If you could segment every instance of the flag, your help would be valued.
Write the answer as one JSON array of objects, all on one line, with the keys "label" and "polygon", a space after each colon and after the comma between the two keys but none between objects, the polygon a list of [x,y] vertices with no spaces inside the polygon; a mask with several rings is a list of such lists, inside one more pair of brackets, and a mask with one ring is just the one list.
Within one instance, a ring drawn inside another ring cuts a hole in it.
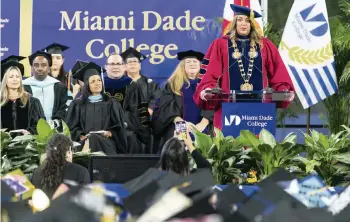
[{"label": "flag", "polygon": [[304,109],[316,104],[335,93],[338,89],[331,39],[327,10],[325,0],[295,0],[287,20],[279,48],[280,54],[286,66],[290,76],[293,82],[296,93]]},{"label": "flag", "polygon": [[[261,6],[260,5],[259,0],[226,0],[225,3],[223,14],[223,18],[222,27],[223,33],[221,34],[225,35],[229,30],[230,24],[233,19],[234,15],[234,13],[231,8],[229,4],[234,4],[238,5],[245,6],[254,10],[260,14],[262,14]],[[255,26],[258,32],[262,35],[263,35],[263,22],[262,18],[256,18],[255,21]]]}]

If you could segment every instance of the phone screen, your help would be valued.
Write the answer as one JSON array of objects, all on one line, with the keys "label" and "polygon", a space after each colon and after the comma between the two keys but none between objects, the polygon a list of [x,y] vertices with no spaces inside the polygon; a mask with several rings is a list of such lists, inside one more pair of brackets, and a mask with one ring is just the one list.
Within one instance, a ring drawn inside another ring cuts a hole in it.
[{"label": "phone screen", "polygon": [[186,122],[184,121],[180,121],[182,122],[176,122],[175,124],[175,128],[176,134],[180,140],[185,140],[187,137],[187,129]]}]

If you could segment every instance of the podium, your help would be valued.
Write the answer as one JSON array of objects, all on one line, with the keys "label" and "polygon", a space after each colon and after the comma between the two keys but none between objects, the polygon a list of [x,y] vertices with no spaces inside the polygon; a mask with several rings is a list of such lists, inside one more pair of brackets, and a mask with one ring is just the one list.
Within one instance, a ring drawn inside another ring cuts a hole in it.
[{"label": "podium", "polygon": [[212,97],[207,98],[207,102],[216,104],[221,103],[222,115],[222,131],[225,136],[232,136],[235,138],[239,136],[241,130],[248,130],[257,135],[258,135],[263,128],[267,130],[275,136],[276,130],[276,103],[292,102],[295,96],[293,91],[274,91],[271,89],[265,89],[261,91],[239,91],[233,90],[229,92],[226,92],[220,89],[206,90],[206,93],[210,93]]}]

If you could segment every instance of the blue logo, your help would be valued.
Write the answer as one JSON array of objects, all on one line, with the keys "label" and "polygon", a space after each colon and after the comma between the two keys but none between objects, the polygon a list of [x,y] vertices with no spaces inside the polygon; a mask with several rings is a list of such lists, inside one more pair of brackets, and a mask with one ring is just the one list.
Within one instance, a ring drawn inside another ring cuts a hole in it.
[{"label": "blue logo", "polygon": [[326,18],[323,13],[320,13],[314,16],[315,17],[308,18],[311,12],[316,4],[313,5],[301,11],[300,14],[304,21],[304,22],[309,23],[314,23],[316,22],[320,24],[319,26],[311,30],[310,33],[314,36],[318,37],[322,36],[326,34],[328,30],[328,24]]},{"label": "blue logo", "polygon": [[276,103],[222,103],[222,120],[223,124],[222,131],[225,136],[229,136],[238,137],[241,130],[248,130],[257,135],[263,128],[267,130],[273,134],[275,134],[276,122]]}]

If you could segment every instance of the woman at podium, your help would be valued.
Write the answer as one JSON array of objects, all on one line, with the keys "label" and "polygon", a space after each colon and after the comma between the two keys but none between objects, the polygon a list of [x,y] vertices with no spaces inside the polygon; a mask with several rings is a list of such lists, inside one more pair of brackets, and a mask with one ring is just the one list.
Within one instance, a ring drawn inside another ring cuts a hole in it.
[{"label": "woman at podium", "polygon": [[[221,105],[222,101],[214,99],[208,102],[209,97],[215,96],[209,91],[215,88],[219,88],[228,93],[232,90],[244,91],[246,92],[261,91],[264,89],[271,88],[276,91],[294,91],[293,85],[286,68],[279,54],[277,47],[269,40],[258,33],[254,22],[254,18],[262,17],[259,13],[246,7],[231,4],[231,7],[235,14],[235,16],[231,24],[230,31],[224,36],[213,41],[208,50],[203,60],[201,70],[201,76],[202,80],[198,86],[193,98],[197,105],[203,109],[208,109],[215,110],[214,119],[214,126],[220,129],[222,128],[222,121],[221,116],[222,112]],[[283,109],[288,106],[289,102],[283,102],[277,105]]]}]

